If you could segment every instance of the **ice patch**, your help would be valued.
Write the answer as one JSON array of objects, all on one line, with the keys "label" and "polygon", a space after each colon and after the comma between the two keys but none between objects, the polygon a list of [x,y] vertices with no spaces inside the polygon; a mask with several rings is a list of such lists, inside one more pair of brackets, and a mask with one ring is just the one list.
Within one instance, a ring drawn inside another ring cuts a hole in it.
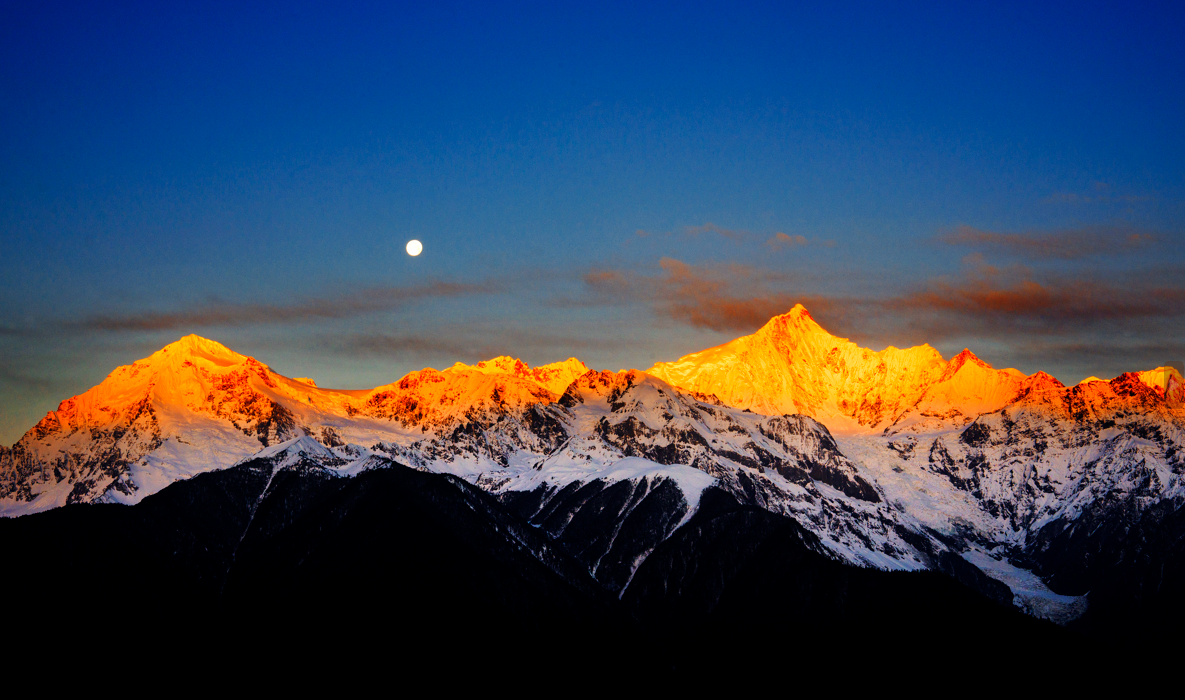
[{"label": "ice patch", "polygon": [[979,568],[990,577],[1006,584],[1014,594],[1014,605],[1027,614],[1063,625],[1081,616],[1087,610],[1087,597],[1059,595],[1051,591],[1038,576],[1031,571],[1013,565],[1006,561],[999,560],[984,552],[977,550],[970,550],[962,554],[963,558]]}]

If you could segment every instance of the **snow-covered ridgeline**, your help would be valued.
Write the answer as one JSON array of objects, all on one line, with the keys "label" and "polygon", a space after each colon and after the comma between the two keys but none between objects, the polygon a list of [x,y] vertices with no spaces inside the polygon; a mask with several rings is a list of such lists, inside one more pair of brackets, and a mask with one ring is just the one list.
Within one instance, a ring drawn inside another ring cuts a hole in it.
[{"label": "snow-covered ridgeline", "polygon": [[921,569],[949,548],[1034,558],[1078,519],[1108,517],[1101,504],[1121,503],[1130,514],[1167,499],[1182,499],[1181,406],[1156,383],[1169,374],[1160,370],[1066,387],[1047,375],[993,369],[967,351],[946,362],[929,347],[873,352],[827,334],[799,307],[749,337],[644,372],[592,372],[575,359],[534,369],[512,358],[411,373],[394,383],[363,392],[320,389],[311,379],[289,379],[212,341],[190,336],[112,374],[96,388],[62,403],[10,449],[0,449],[0,512],[10,516],[88,500],[133,503],[177,480],[249,459],[301,452],[333,473],[348,476],[392,461],[458,476],[504,498],[538,493],[540,507],[581,485],[630,482],[640,498],[665,481],[681,493],[679,523],[692,516],[705,487],[718,486],[743,501],[796,518],[846,562],[887,568]]}]

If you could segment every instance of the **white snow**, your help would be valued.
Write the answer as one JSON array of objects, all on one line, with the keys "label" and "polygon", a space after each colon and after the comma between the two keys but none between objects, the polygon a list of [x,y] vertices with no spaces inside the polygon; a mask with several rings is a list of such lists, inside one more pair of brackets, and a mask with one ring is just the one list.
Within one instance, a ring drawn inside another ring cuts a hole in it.
[{"label": "white snow", "polygon": [[972,549],[962,554],[963,558],[976,566],[989,576],[1007,585],[1014,593],[1014,605],[1031,615],[1063,625],[1079,617],[1086,612],[1087,604],[1087,596],[1068,596],[1056,594],[1048,588],[1038,575],[1029,570],[1018,567],[1002,559],[998,559],[983,551]]},{"label": "white snow", "polygon": [[240,460],[237,464],[256,459],[270,459],[280,455],[285,454],[284,465],[292,463],[302,456],[317,458],[337,459],[338,455],[308,435],[296,438],[269,446],[250,456]]}]

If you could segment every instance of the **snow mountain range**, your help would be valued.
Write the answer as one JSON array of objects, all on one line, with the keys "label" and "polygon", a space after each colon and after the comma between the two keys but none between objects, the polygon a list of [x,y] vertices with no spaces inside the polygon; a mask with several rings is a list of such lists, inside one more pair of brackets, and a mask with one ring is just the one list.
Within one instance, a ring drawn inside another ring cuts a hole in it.
[{"label": "snow mountain range", "polygon": [[243,497],[262,503],[277,474],[292,472],[321,489],[401,466],[442,476],[491,496],[510,516],[534,527],[514,541],[555,571],[575,569],[614,598],[630,601],[644,562],[702,530],[704,497],[795,522],[812,551],[842,564],[877,570],[943,572],[984,595],[1054,622],[1120,619],[1133,609],[1160,605],[1180,567],[1185,498],[1181,377],[1165,367],[1067,387],[1048,375],[994,369],[967,350],[946,361],[930,346],[874,352],[829,334],[799,305],[753,334],[646,370],[594,371],[574,359],[534,368],[510,357],[415,372],[374,390],[324,390],[309,378],[292,379],[210,340],[191,335],[109,375],[101,384],[60,404],[10,448],[0,447],[0,513],[13,518],[82,503],[138,504],[176,484],[213,472],[261,473],[260,493]]}]

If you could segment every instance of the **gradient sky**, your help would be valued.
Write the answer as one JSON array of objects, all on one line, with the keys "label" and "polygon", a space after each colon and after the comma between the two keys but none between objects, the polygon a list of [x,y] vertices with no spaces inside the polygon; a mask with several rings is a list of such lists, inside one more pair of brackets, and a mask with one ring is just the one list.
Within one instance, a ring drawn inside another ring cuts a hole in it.
[{"label": "gradient sky", "polygon": [[[645,367],[752,332],[767,318],[801,301],[827,329],[876,349],[930,342],[948,357],[966,346],[996,366],[1048,371],[1066,383],[1185,359],[1185,252],[1185,7],[1181,4],[827,4],[819,9],[781,3],[497,4],[185,3],[4,3],[0,16],[0,443],[10,444],[58,402],[99,382],[107,373],[191,332],[213,338],[290,376],[313,376],[322,387],[369,388],[420,368],[510,353],[536,365],[576,355],[595,368]],[[402,250],[410,237],[424,241],[425,254],[412,260]]]}]

